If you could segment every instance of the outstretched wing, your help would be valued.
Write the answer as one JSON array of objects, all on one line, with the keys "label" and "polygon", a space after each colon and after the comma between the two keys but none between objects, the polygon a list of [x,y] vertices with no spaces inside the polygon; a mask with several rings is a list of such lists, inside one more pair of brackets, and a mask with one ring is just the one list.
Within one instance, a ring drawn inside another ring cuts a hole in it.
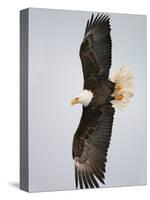
[{"label": "outstretched wing", "polygon": [[83,110],[83,114],[81,119],[80,124],[74,137],[73,146],[73,156],[75,163],[75,172],[76,188],[78,188],[78,184],[81,189],[85,187],[86,188],[90,188],[99,187],[98,179],[101,183],[105,184],[104,181],[105,163],[107,159],[107,153],[110,141],[112,128],[113,118],[114,112],[114,108],[112,108],[111,104],[107,104],[100,108],[100,110],[95,111],[89,115],[89,111],[87,109]]},{"label": "outstretched wing", "polygon": [[110,32],[110,19],[108,15],[103,14],[99,15],[98,13],[94,20],[94,15],[92,14],[90,21],[88,20],[86,27],[84,38],[80,48],[80,56],[82,64],[84,77],[85,85],[88,80],[88,79],[95,78],[99,77],[108,78],[110,66],[111,66],[111,48],[112,46]]}]

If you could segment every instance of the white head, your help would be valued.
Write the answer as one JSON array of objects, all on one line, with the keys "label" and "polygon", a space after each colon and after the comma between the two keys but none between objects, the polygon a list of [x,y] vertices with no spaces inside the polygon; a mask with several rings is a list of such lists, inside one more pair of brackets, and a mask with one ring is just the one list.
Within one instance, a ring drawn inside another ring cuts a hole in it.
[{"label": "white head", "polygon": [[85,107],[87,107],[90,103],[94,96],[92,92],[89,90],[84,89],[79,95],[79,96],[75,98],[71,101],[71,105],[76,105],[74,104],[80,103]]}]

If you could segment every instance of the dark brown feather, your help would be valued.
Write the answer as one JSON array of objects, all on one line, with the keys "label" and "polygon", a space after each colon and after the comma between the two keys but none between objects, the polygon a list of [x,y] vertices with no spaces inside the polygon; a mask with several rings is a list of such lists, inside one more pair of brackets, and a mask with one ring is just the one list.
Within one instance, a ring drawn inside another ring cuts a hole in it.
[{"label": "dark brown feather", "polygon": [[[109,16],[104,14],[100,15],[98,14],[94,20],[94,16],[93,13],[90,22],[88,19],[87,23],[84,38],[80,48],[80,56],[82,64],[84,77],[85,80],[91,78],[103,77],[108,78],[110,66],[111,66],[111,48],[112,46],[110,32],[111,28],[110,27],[110,21]],[[85,87],[86,89],[86,84]]]},{"label": "dark brown feather", "polygon": [[[78,165],[79,177],[80,188],[83,188],[83,181],[86,189],[88,184],[90,188],[96,187],[100,187],[95,177],[102,183],[105,184],[104,180],[105,164],[107,160],[107,153],[110,142],[111,134],[113,119],[114,112],[114,108],[112,108],[111,104],[106,104],[108,105],[103,106],[103,112],[100,112],[95,110],[95,115],[91,115],[88,110],[89,115],[91,116],[91,120],[89,120],[87,115],[85,111],[86,107],[83,113],[84,117],[81,118],[81,121],[79,126],[74,137],[73,146],[73,153],[75,161],[79,163]],[[89,126],[94,127],[92,134],[88,132],[88,128]],[[88,139],[83,139],[85,135],[89,135]],[[82,169],[81,169],[79,164],[82,164]],[[82,142],[79,141],[81,140]]]},{"label": "dark brown feather", "polygon": [[83,188],[82,175],[82,172],[80,171],[78,173],[79,177],[79,181],[80,187],[82,190]]},{"label": "dark brown feather", "polygon": [[82,174],[84,185],[86,189],[89,188],[87,179],[85,175],[85,172],[83,170]]},{"label": "dark brown feather", "polygon": [[90,188],[94,188],[94,186],[92,182],[88,172],[86,172],[86,176],[88,183],[90,187]]},{"label": "dark brown feather", "polygon": [[100,15],[99,14],[94,18],[93,13],[91,19],[87,23],[84,38],[80,48],[80,55],[82,63],[84,78],[84,89],[90,90],[93,92],[94,96],[91,102],[87,107],[83,107],[83,111],[81,119],[73,140],[73,145],[72,154],[75,161],[75,178],[76,188],[90,188],[99,187],[99,182],[105,184],[104,180],[106,176],[104,176],[107,159],[107,154],[110,142],[112,129],[113,119],[114,113],[115,111],[110,102],[112,94],[114,90],[114,84],[108,79],[109,71],[111,64],[111,48],[110,25],[110,21],[109,16],[104,14]]}]

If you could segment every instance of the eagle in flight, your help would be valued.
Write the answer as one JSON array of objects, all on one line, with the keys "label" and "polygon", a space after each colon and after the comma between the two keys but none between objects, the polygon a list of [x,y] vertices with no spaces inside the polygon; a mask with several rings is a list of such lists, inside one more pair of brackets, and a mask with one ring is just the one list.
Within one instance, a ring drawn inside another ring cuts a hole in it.
[{"label": "eagle in flight", "polygon": [[84,84],[83,89],[79,95],[71,101],[72,105],[79,103],[82,103],[83,110],[80,122],[73,139],[73,144],[72,153],[75,165],[75,180],[76,188],[99,188],[100,182],[104,184],[108,148],[110,143],[115,107],[119,108],[121,110],[126,106],[133,94],[133,75],[126,66],[123,66],[110,77],[109,72],[111,66],[112,50],[112,42],[110,33],[111,29],[110,24],[110,19],[109,15],[103,14],[98,14],[95,18],[92,13],[91,19],[87,21],[84,37],[80,47],[80,56],[82,65],[84,80]]}]

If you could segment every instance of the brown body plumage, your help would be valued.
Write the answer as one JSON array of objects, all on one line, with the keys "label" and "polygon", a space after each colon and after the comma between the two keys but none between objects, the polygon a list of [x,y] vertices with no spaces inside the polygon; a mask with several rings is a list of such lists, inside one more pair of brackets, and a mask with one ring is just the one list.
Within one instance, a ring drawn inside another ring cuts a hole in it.
[{"label": "brown body plumage", "polygon": [[80,57],[81,59],[84,77],[84,89],[92,91],[94,95],[93,99],[87,107],[83,107],[83,111],[79,126],[74,136],[73,145],[73,158],[75,161],[75,169],[76,189],[79,185],[80,188],[90,188],[99,187],[98,179],[103,185],[105,176],[104,177],[106,158],[111,136],[114,111],[111,102],[112,98],[111,96],[114,90],[114,83],[108,80],[110,65],[111,67],[111,48],[112,46],[110,32],[110,21],[109,16],[101,14],[94,17],[92,14],[91,21],[88,20],[83,41],[81,45],[80,52]]}]

